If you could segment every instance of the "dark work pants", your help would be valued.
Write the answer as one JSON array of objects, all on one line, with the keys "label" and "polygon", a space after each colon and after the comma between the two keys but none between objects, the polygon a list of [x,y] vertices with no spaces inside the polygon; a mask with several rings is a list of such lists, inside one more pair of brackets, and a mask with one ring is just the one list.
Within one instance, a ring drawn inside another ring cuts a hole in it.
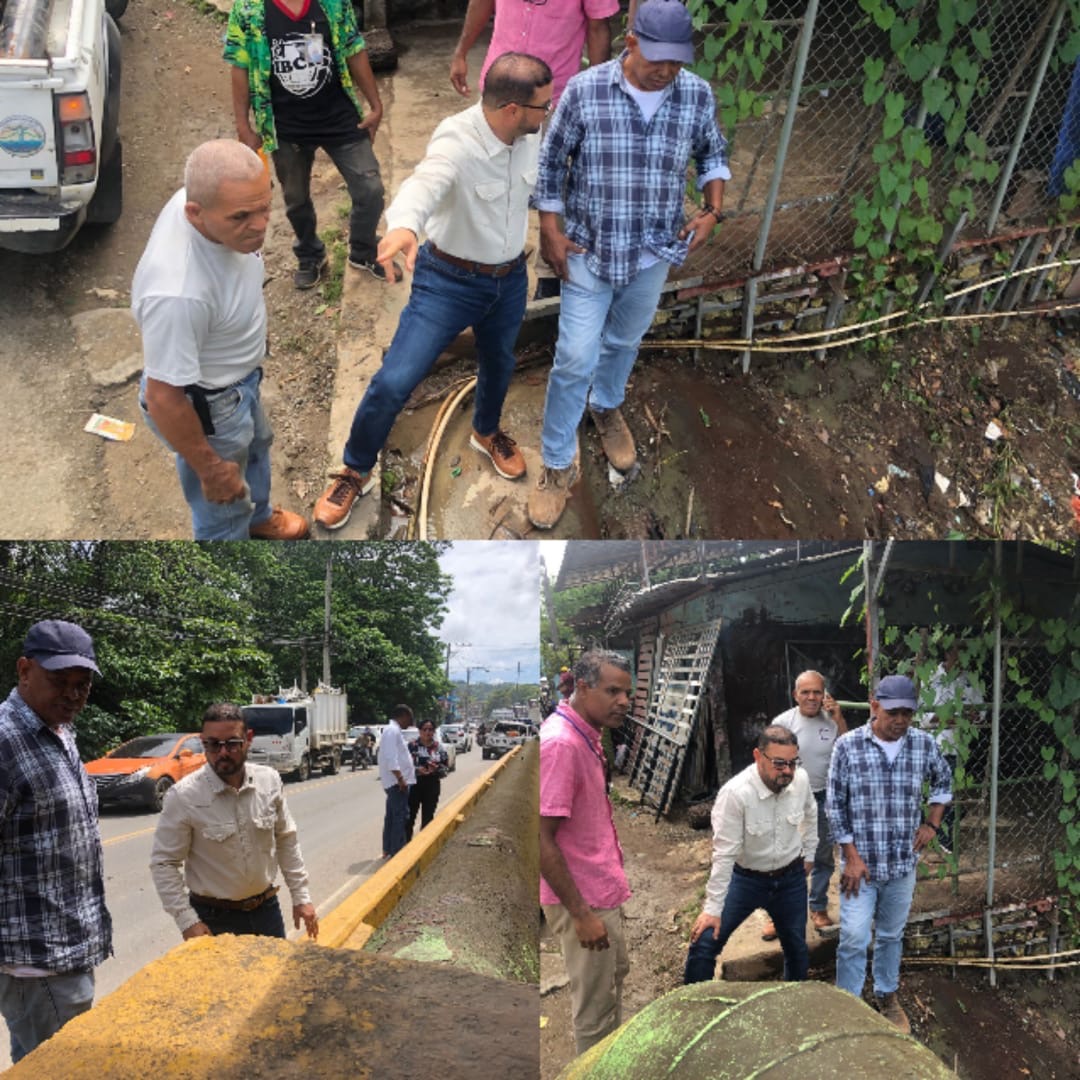
[{"label": "dark work pants", "polygon": [[286,934],[281,909],[276,895],[252,911],[227,910],[211,907],[192,900],[192,906],[202,922],[206,924],[214,935],[229,933],[237,935],[252,935],[285,938]]},{"label": "dark work pants", "polygon": [[799,865],[779,877],[767,878],[750,875],[736,866],[733,871],[723,909],[719,934],[714,936],[712,929],[707,929],[689,948],[684,975],[685,984],[711,980],[714,976],[716,960],[734,931],[757,909],[763,908],[774,922],[784,956],[784,980],[799,981],[806,979],[809,956],[805,937],[806,927],[807,893],[806,876]]},{"label": "dark work pants", "polygon": [[421,828],[426,827],[434,817],[440,796],[441,782],[438,776],[418,778],[416,783],[411,787],[409,795],[409,817],[406,832],[406,840],[412,840],[417,813],[422,810],[421,821]]}]

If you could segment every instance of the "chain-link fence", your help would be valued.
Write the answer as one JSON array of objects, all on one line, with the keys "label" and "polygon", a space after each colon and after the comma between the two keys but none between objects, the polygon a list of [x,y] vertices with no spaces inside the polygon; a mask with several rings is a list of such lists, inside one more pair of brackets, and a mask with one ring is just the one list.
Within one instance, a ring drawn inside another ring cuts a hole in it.
[{"label": "chain-link fence", "polygon": [[[700,32],[696,71],[713,84],[731,153],[722,233],[681,268],[682,300],[697,293],[697,338],[703,315],[740,324],[744,340],[761,330],[831,328],[845,323],[845,302],[875,283],[900,294],[886,304],[911,309],[935,294],[950,313],[1012,309],[1060,297],[1075,268],[1067,262],[1075,238],[1069,197],[1080,176],[1080,4],[1071,0],[790,0],[687,0]],[[866,256],[862,282],[848,278],[852,259]]]}]

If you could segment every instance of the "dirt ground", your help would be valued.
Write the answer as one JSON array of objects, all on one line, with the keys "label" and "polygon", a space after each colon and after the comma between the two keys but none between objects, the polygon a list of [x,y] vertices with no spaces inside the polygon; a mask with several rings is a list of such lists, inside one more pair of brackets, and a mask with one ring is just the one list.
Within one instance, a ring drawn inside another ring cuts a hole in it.
[{"label": "dirt ground", "polygon": [[[1002,1080],[1009,1077],[1067,1080],[1080,1074],[1080,979],[1066,971],[1051,983],[1041,974],[1017,972],[1001,976],[996,990],[989,987],[986,975],[973,968],[959,968],[955,979],[948,968],[904,966],[900,993],[913,1025],[913,1035],[932,1050],[964,1080]],[[651,1001],[680,985],[689,929],[700,909],[711,860],[710,834],[693,830],[679,817],[654,823],[654,811],[638,804],[638,794],[616,780],[615,817],[633,896],[626,906],[631,971],[624,987],[623,1020],[628,1019]],[[568,993],[557,945],[541,931],[541,1080],[553,1080],[574,1055]],[[760,929],[765,915],[759,912],[736,931],[722,957],[726,977],[756,980],[779,977],[782,958],[778,944],[760,942]],[[832,957],[835,945],[810,934],[811,978],[831,982],[836,974]],[[834,879],[829,913],[838,918]]]}]

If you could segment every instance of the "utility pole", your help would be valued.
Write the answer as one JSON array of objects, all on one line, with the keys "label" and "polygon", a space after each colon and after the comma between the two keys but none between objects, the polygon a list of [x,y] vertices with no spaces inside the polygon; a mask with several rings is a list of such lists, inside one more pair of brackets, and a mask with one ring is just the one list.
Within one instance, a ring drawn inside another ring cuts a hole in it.
[{"label": "utility pole", "polygon": [[466,687],[464,713],[465,720],[469,720],[469,709],[471,702],[471,693],[470,689],[471,683],[471,673],[473,670],[489,672],[489,668],[481,666],[475,665],[466,667]]},{"label": "utility pole", "polygon": [[450,672],[450,661],[453,648],[467,648],[471,646],[471,643],[451,642],[446,642],[445,672],[445,677],[449,682]]},{"label": "utility pole", "polygon": [[327,686],[331,686],[330,650],[332,565],[332,545],[328,545],[329,549],[327,556],[324,596],[324,623],[323,646],[323,681]]}]

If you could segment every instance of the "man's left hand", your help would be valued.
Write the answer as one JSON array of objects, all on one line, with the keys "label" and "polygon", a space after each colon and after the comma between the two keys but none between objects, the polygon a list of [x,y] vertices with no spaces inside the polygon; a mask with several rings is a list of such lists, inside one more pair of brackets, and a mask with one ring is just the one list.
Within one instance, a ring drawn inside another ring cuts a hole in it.
[{"label": "man's left hand", "polygon": [[364,119],[358,125],[359,130],[363,130],[367,131],[373,143],[383,115],[383,110],[381,106],[377,107],[370,107]]},{"label": "man's left hand", "polygon": [[310,902],[293,906],[294,928],[299,929],[302,920],[305,924],[307,935],[311,940],[317,940],[319,927],[317,914],[314,906]]},{"label": "man's left hand", "polygon": [[686,224],[679,234],[679,239],[684,240],[693,233],[687,253],[691,253],[706,243],[710,238],[713,230],[717,223],[715,216],[710,212],[699,210]]}]

